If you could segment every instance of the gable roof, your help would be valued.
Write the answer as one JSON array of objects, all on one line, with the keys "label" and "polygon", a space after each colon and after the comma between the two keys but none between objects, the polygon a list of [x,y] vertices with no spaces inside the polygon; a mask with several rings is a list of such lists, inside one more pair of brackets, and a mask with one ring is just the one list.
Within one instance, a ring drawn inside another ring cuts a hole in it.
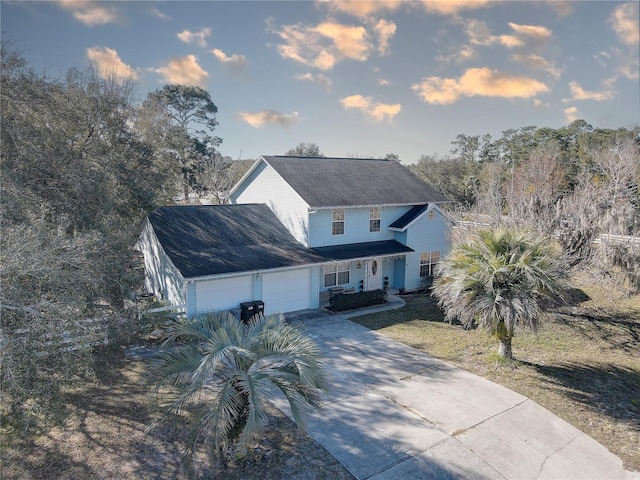
[{"label": "gable roof", "polygon": [[263,270],[326,262],[324,258],[308,249],[296,241],[267,205],[263,204],[243,204],[237,205],[181,206],[159,208],[148,217],[158,239],[166,253],[184,278],[189,278],[220,274]]},{"label": "gable roof", "polygon": [[278,156],[264,156],[260,158],[273,167],[277,172],[305,201],[311,208],[392,205],[411,205],[449,201],[446,197],[429,185],[408,169],[395,161],[380,159],[368,159]]}]

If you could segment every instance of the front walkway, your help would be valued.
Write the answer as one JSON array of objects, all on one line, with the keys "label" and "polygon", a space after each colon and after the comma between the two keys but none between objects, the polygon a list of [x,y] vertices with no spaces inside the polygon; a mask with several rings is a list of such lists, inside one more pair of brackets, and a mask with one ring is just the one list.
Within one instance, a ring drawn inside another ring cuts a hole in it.
[{"label": "front walkway", "polygon": [[[336,315],[321,309],[288,314],[287,322],[301,324],[320,346],[324,354],[330,388],[323,410],[307,412],[307,432],[320,444],[338,459],[358,480],[433,479],[550,479],[575,480],[598,479],[607,480],[640,479],[640,475],[625,471],[619,458],[585,434],[529,399],[492,382],[448,364],[347,320],[358,312]],[[392,302],[378,308],[392,308],[402,304]],[[290,412],[283,400],[278,405],[284,412]]]}]

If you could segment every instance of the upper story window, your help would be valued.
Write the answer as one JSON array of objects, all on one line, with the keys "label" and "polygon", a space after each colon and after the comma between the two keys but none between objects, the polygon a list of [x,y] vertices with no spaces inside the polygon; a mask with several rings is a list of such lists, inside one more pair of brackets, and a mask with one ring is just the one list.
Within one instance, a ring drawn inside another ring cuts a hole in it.
[{"label": "upper story window", "polygon": [[427,277],[434,276],[438,262],[440,261],[440,251],[433,251],[431,252],[427,252],[421,253],[420,260],[420,277]]},{"label": "upper story window", "polygon": [[344,209],[333,209],[332,212],[332,235],[340,235],[344,234],[344,223],[345,213]]},{"label": "upper story window", "polygon": [[381,209],[378,207],[373,207],[369,209],[370,219],[370,232],[379,232],[381,227]]}]

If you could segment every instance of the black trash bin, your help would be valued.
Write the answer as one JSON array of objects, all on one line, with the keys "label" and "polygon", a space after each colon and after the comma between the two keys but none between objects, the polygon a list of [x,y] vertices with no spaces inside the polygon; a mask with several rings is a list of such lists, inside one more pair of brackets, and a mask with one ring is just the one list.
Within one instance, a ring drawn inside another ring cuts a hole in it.
[{"label": "black trash bin", "polygon": [[264,302],[260,300],[253,302],[254,308],[254,315],[263,316],[264,316]]},{"label": "black trash bin", "polygon": [[254,302],[244,302],[240,304],[241,312],[240,318],[243,323],[248,323],[250,319],[254,316],[255,312]]}]

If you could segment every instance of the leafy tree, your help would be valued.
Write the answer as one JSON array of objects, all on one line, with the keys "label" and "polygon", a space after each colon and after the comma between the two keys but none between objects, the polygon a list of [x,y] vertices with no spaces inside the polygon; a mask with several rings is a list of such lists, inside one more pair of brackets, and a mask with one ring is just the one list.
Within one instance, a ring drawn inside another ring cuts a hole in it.
[{"label": "leafy tree", "polygon": [[163,138],[163,147],[178,159],[181,171],[184,202],[188,202],[190,189],[197,189],[198,184],[202,186],[208,182],[203,182],[201,176],[215,163],[216,149],[222,142],[221,138],[211,135],[218,123],[216,117],[217,109],[208,92],[200,87],[170,84],[148,95],[143,107],[154,112],[163,111],[173,128]]},{"label": "leafy tree", "polygon": [[440,158],[436,156],[422,155],[417,164],[408,167],[421,178],[453,201],[458,202],[466,209],[475,204],[477,192],[479,185],[478,180],[478,176],[481,166],[476,162],[466,162],[460,159],[444,158]]},{"label": "leafy tree", "polygon": [[482,136],[480,143],[479,162],[491,162],[495,161],[499,159],[499,147],[496,143],[492,141],[492,138],[490,134],[486,134]]},{"label": "leafy tree", "polygon": [[503,132],[502,137],[496,142],[500,153],[500,159],[510,166],[516,166],[521,162],[526,160],[535,146],[537,146],[534,135],[537,127],[533,126],[528,126],[517,129],[509,129]]},{"label": "leafy tree", "polygon": [[135,108],[130,83],[101,78],[93,72],[72,70],[62,79],[54,80],[32,73],[20,54],[3,45],[0,95],[2,195],[0,199],[1,225],[0,248],[3,256],[0,268],[0,376],[2,424],[29,433],[34,427],[62,419],[61,389],[91,374],[93,356],[83,340],[90,329],[83,321],[95,318],[106,332],[127,329],[125,300],[139,279],[133,270],[126,268],[131,262],[138,226],[146,214],[172,194],[167,187],[168,171],[157,162],[153,150],[135,130]]},{"label": "leafy tree", "polygon": [[266,405],[269,398],[280,392],[286,397],[296,422],[301,425],[304,406],[320,406],[320,394],[325,390],[325,381],[318,347],[296,327],[285,324],[283,315],[260,316],[245,325],[227,313],[207,313],[182,322],[176,321],[169,328],[167,338],[151,368],[149,378],[159,389],[165,401],[165,420],[170,420],[173,425],[186,423],[190,433],[187,454],[192,458],[200,443],[204,444],[212,459],[216,453],[224,465],[224,447],[238,442],[242,445],[257,438],[266,415]]},{"label": "leafy tree", "polygon": [[445,312],[445,318],[450,321],[459,319],[467,329],[475,322],[497,337],[500,343],[499,354],[508,359],[512,358],[511,342],[518,326],[536,330],[543,313],[543,302],[547,299],[558,299],[563,297],[562,279],[565,271],[561,259],[546,238],[535,238],[524,233],[502,229],[478,231],[454,245],[449,255],[441,262],[439,275],[434,282],[433,290]]},{"label": "leafy tree", "polygon": [[455,156],[460,160],[464,162],[474,162],[479,160],[480,148],[480,136],[468,136],[464,134],[458,134],[455,140],[450,143],[454,146],[451,150],[451,154]]},{"label": "leafy tree", "polygon": [[324,154],[321,153],[319,148],[316,144],[312,143],[306,143],[302,142],[295,147],[287,151],[285,155],[289,156],[310,157],[324,157]]}]

